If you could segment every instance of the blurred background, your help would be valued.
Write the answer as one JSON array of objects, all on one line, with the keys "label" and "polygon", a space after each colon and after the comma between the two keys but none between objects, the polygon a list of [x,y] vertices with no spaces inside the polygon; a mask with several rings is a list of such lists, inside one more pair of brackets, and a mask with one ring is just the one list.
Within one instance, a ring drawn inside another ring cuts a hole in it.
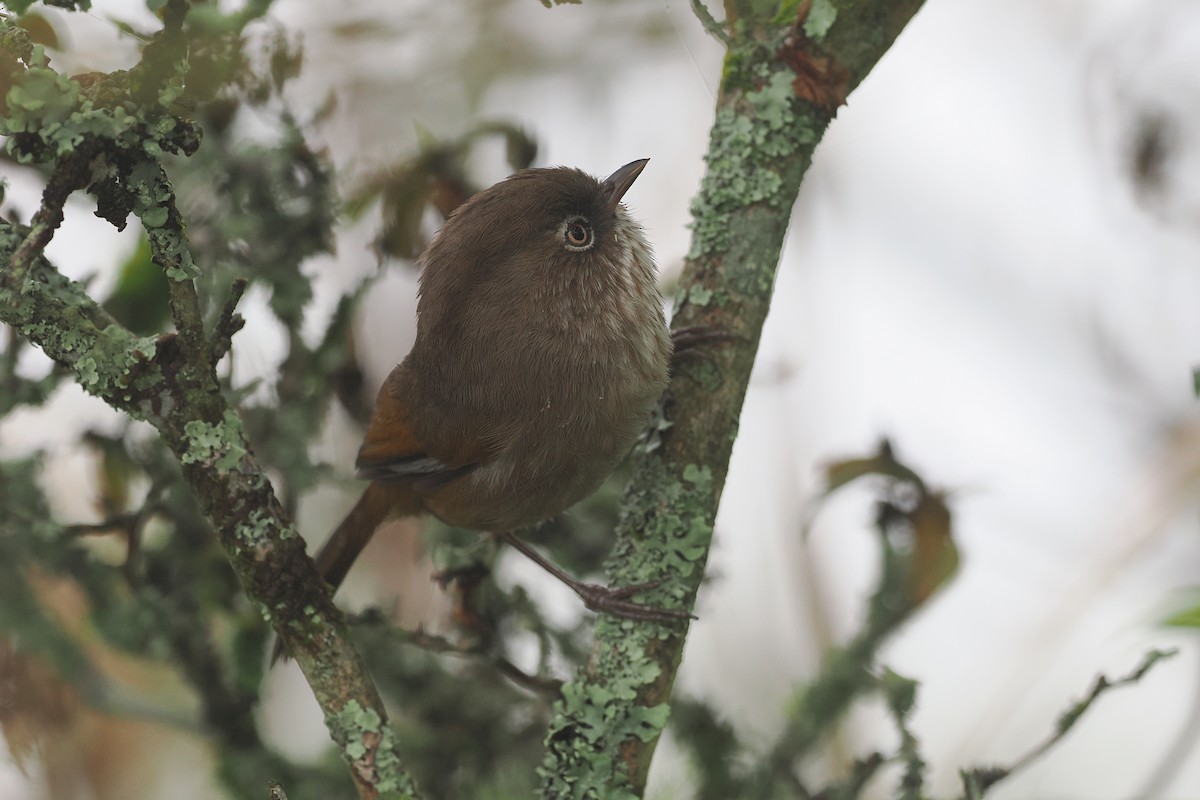
[{"label": "blurred background", "polygon": [[[792,690],[815,671],[824,648],[857,630],[877,564],[870,492],[851,488],[820,504],[825,464],[871,453],[886,436],[902,460],[949,496],[962,561],[958,576],[913,618],[883,654],[886,665],[922,683],[914,722],[937,794],[956,794],[960,767],[1016,759],[1051,733],[1057,717],[1101,673],[1122,674],[1153,646],[1182,650],[1137,686],[1105,697],[1059,747],[997,790],[997,798],[1192,798],[1200,796],[1200,655],[1194,631],[1163,622],[1200,598],[1200,422],[1191,379],[1200,350],[1200,4],[1186,0],[930,0],[837,116],[807,176],[795,212],[720,511],[713,555],[677,687],[708,702],[751,744],[770,745]],[[651,163],[625,200],[650,233],[666,286],[677,276],[688,247],[688,205],[699,183],[723,54],[682,0],[596,0],[546,10],[535,0],[344,0],[337,4],[280,0],[270,23],[300,36],[305,62],[288,98],[299,114],[334,104],[312,127],[313,146],[326,149],[345,188],[415,154],[423,138],[454,139],[493,119],[520,126],[537,144],[536,165],[567,164],[601,176],[638,157]],[[378,216],[339,227],[336,255],[310,261],[317,293],[304,327],[321,330],[342,294],[374,277],[354,325],[367,386],[377,386],[411,343],[417,274],[377,253]],[[86,521],[97,514],[86,487],[94,478],[78,432],[119,427],[115,413],[73,388],[58,392],[48,406],[0,419],[0,454],[7,458],[46,448],[45,484],[60,518]],[[224,797],[206,770],[202,741],[129,722],[110,738],[159,749],[105,797]],[[448,605],[423,566],[410,568],[412,537],[380,537],[342,599],[353,608],[406,595],[402,621],[433,625]],[[113,21],[153,26],[143,3],[97,0],[91,13],[51,16],[63,42],[55,66],[68,73],[128,67],[137,51]],[[103,297],[137,240],[136,230],[117,234],[78,200],[49,250],[59,267]],[[294,665],[273,672],[260,722],[269,739],[293,758],[316,758],[328,741],[316,707]],[[268,297],[250,293],[232,367],[235,386],[277,368],[286,336],[265,312]],[[344,479],[301,498],[297,520],[309,540],[319,542],[354,497]],[[519,558],[504,556],[501,582],[522,585],[554,615],[578,615],[576,602]],[[830,755],[891,746],[883,713],[869,706],[853,715]],[[658,749],[648,797],[689,797],[689,766],[669,740]],[[359,435],[337,412],[322,437],[322,457],[348,477]],[[45,797],[45,779],[0,754],[0,798]],[[471,152],[471,170],[484,186],[508,173],[503,142],[490,140]],[[37,204],[37,177],[5,164],[6,202],[26,216]],[[241,135],[256,136],[254,119],[242,119]]]}]

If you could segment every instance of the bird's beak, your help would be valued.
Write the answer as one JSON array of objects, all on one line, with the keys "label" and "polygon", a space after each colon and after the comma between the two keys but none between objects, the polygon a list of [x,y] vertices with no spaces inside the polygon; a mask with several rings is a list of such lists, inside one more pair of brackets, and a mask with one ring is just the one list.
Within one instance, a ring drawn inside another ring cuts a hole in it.
[{"label": "bird's beak", "polygon": [[649,159],[641,159],[622,166],[602,182],[602,186],[607,210],[611,213],[615,211],[622,198],[645,167]]}]

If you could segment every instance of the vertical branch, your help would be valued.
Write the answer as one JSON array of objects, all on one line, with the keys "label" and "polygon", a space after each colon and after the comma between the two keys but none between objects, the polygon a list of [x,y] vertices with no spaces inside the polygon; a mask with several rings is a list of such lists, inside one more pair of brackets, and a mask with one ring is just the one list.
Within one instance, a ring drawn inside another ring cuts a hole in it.
[{"label": "vertical branch", "polygon": [[[405,768],[384,705],[348,635],[347,627],[249,445],[241,419],[222,394],[213,368],[214,348],[205,336],[193,278],[197,275],[172,189],[158,157],[168,153],[193,154],[200,143],[197,126],[170,113],[186,74],[187,40],[181,28],[189,4],[183,0],[170,0],[164,12],[164,30],[144,48],[142,61],[131,70],[78,80],[56,73],[39,51],[31,47],[21,61],[0,62],[0,78],[14,83],[0,112],[0,131],[11,135],[10,147],[31,161],[54,164],[54,170],[32,229],[0,221],[0,319],[73,373],[83,388],[118,409],[152,424],[181,464],[184,475],[248,595],[289,646],[314,690],[332,737],[348,767],[360,797],[418,797],[413,780]],[[97,213],[120,229],[131,211],[143,221],[154,259],[167,275],[177,335],[139,338],[115,322],[80,286],[66,279],[41,254],[62,218],[62,205],[74,189],[85,187],[97,198]],[[221,348],[234,327],[232,308],[217,342]],[[11,23],[0,14],[0,41],[10,35]]]},{"label": "vertical branch", "polygon": [[160,228],[152,228],[147,224],[147,234],[154,262],[167,274],[169,299],[173,319],[190,364],[215,379],[211,369],[216,365],[211,360],[211,351],[204,332],[202,314],[194,280],[199,275],[186,242],[183,222],[176,205],[174,192],[164,170],[159,166],[152,181],[166,198],[162,206],[166,213],[166,221]]},{"label": "vertical branch", "polygon": [[[921,4],[921,0],[831,0],[791,3],[742,0],[726,4],[729,47],[706,159],[707,172],[693,206],[693,240],[676,304],[675,327],[708,326],[737,335],[731,344],[711,350],[711,358],[686,364],[675,376],[663,404],[674,425],[661,448],[640,457],[624,502],[617,543],[608,565],[608,577],[615,586],[664,581],[643,598],[654,605],[691,608],[707,562],[714,519],[757,346],[770,301],[778,261],[794,201],[816,145],[840,104],[886,51]],[[542,772],[544,797],[641,797],[650,760],[668,714],[668,703],[687,629],[600,618],[588,666],[565,688],[549,732]],[[782,23],[780,5],[794,13]]]}]

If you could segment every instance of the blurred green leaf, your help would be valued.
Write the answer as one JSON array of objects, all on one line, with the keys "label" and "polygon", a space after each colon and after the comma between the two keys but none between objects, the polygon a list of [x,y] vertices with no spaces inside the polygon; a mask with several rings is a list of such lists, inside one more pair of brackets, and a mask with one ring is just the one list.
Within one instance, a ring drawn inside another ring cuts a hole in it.
[{"label": "blurred green leaf", "polygon": [[1162,623],[1170,627],[1187,628],[1200,628],[1200,603],[1176,612],[1168,616]]},{"label": "blurred green leaf", "polygon": [[163,271],[152,259],[149,241],[143,233],[134,251],[120,267],[117,283],[112,293],[103,306],[123,325],[139,335],[149,335],[163,331],[169,317],[169,289],[167,279]]}]

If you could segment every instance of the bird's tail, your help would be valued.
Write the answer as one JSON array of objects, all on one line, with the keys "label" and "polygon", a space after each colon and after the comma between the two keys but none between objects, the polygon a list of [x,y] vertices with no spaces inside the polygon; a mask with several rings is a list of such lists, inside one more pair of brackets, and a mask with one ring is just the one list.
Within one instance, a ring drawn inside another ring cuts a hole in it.
[{"label": "bird's tail", "polygon": [[342,583],[351,567],[376,531],[386,520],[416,514],[420,509],[416,497],[407,487],[371,482],[352,509],[337,527],[315,557],[316,565],[321,576],[335,591]]}]

